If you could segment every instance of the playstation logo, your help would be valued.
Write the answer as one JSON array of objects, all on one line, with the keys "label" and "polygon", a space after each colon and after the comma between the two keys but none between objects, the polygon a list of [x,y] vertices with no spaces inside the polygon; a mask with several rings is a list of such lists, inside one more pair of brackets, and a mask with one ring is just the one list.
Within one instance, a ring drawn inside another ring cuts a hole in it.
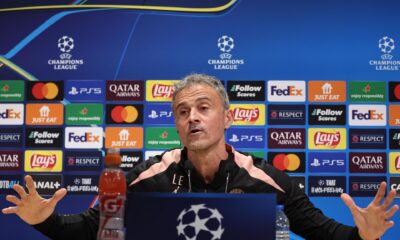
[{"label": "playstation logo", "polygon": [[148,117],[154,119],[154,118],[158,118],[159,117],[156,111],[152,110],[151,112],[152,113],[148,115]]},{"label": "playstation logo", "polygon": [[72,87],[70,91],[68,93],[71,95],[77,95],[78,93],[77,89],[74,87]]},{"label": "playstation logo", "polygon": [[234,142],[239,142],[240,141],[237,135],[236,134],[232,134],[232,138],[230,139],[229,140],[229,141]]},{"label": "playstation logo", "polygon": [[321,166],[321,165],[320,161],[316,158],[314,158],[314,160],[310,165],[314,167],[316,167]]}]

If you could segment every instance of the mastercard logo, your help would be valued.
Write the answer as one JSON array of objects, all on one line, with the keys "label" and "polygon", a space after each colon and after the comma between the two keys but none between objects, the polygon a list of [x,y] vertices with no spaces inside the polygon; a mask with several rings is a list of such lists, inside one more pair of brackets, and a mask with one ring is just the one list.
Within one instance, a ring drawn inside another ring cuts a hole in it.
[{"label": "mastercard logo", "polygon": [[394,91],[394,95],[397,100],[400,100],[400,84],[397,84],[393,91]]},{"label": "mastercard logo", "polygon": [[273,159],[273,166],[282,171],[288,170],[289,171],[293,171],[297,170],[300,166],[300,158],[295,154],[277,154]]},{"label": "mastercard logo", "polygon": [[32,90],[32,94],[35,98],[40,100],[43,99],[51,100],[57,97],[57,96],[59,92],[58,86],[54,83],[52,82],[44,83],[40,82],[33,85]]},{"label": "mastercard logo", "polygon": [[113,108],[111,112],[111,117],[114,122],[119,123],[132,123],[136,121],[138,117],[138,110],[133,106],[117,106]]}]

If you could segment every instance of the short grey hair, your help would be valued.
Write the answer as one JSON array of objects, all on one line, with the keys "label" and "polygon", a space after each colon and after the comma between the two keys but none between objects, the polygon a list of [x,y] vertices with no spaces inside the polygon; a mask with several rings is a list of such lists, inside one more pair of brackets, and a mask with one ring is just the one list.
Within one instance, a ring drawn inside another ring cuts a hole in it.
[{"label": "short grey hair", "polygon": [[172,102],[174,102],[176,97],[177,96],[179,92],[188,87],[200,84],[205,84],[211,87],[216,90],[217,93],[219,94],[225,110],[228,110],[230,106],[229,102],[229,98],[225,88],[220,80],[213,76],[211,76],[203,74],[190,74],[185,77],[180,81],[175,84],[175,89],[173,95]]}]

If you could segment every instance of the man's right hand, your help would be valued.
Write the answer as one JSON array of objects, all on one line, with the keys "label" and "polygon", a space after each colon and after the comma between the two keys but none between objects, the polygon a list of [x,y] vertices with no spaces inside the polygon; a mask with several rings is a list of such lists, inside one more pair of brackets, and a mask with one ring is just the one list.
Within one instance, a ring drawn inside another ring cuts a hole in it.
[{"label": "man's right hand", "polygon": [[9,195],[6,196],[6,200],[16,205],[6,208],[2,209],[3,214],[15,214],[21,218],[22,220],[31,225],[38,224],[46,220],[54,211],[55,207],[60,200],[65,196],[67,192],[65,188],[62,188],[56,191],[54,195],[49,199],[45,199],[38,194],[35,187],[34,182],[31,176],[25,176],[25,180],[28,191],[27,193],[22,186],[17,184],[12,187],[19,195],[19,199],[17,196]]}]

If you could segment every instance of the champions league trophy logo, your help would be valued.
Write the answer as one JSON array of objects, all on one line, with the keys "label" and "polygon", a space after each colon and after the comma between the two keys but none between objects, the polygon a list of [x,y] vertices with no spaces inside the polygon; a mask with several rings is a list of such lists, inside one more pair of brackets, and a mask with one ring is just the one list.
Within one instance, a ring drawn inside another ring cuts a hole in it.
[{"label": "champions league trophy logo", "polygon": [[384,53],[381,57],[384,60],[390,60],[394,57],[393,56],[389,54],[395,49],[395,41],[391,38],[387,37],[389,36],[385,36],[379,40],[379,42],[378,46],[380,50]]},{"label": "champions league trophy logo", "polygon": [[200,204],[196,205],[192,205],[189,209],[182,210],[177,219],[179,225],[176,227],[178,236],[183,236],[187,240],[220,240],[224,231],[222,227],[222,221],[223,217],[218,210],[206,207],[205,204]]}]

